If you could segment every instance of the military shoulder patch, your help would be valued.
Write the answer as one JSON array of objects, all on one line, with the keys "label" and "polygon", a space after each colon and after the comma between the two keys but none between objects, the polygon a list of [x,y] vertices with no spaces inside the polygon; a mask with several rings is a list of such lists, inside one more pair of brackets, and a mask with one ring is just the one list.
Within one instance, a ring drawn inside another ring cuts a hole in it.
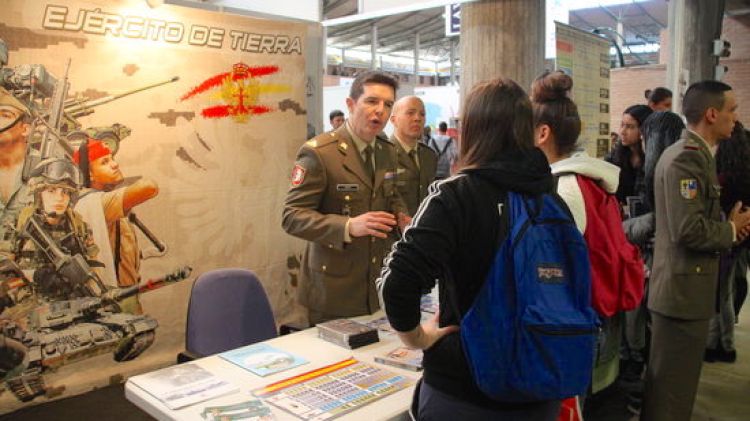
[{"label": "military shoulder patch", "polygon": [[295,187],[300,186],[304,182],[306,171],[306,169],[299,164],[295,164],[292,172],[291,181],[292,186]]},{"label": "military shoulder patch", "polygon": [[686,179],[680,179],[680,193],[683,198],[690,200],[694,199],[697,195],[698,189],[697,180],[692,178]]}]

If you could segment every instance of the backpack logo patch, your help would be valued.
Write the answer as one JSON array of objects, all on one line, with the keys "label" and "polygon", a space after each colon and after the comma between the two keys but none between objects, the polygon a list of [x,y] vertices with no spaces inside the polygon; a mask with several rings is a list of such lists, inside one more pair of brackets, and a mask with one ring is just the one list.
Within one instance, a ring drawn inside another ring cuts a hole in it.
[{"label": "backpack logo patch", "polygon": [[546,283],[559,284],[565,282],[565,278],[564,269],[559,265],[551,263],[541,263],[537,265],[537,277],[539,282]]}]

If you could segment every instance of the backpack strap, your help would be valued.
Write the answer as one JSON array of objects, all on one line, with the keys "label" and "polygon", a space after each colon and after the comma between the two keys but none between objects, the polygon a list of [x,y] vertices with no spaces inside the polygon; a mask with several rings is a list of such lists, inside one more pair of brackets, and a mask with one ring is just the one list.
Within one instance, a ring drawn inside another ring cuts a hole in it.
[{"label": "backpack strap", "polygon": [[440,156],[444,155],[447,150],[451,145],[453,141],[453,138],[449,137],[449,138],[442,150],[442,151],[439,152],[439,156]]},{"label": "backpack strap", "polygon": [[[510,224],[509,193],[505,191],[501,202],[497,204],[499,219],[496,243],[495,254],[501,248],[503,243],[510,234]],[[447,301],[448,301],[460,324],[463,317],[457,301],[458,297],[452,272],[445,262],[443,264],[442,277],[448,293]],[[493,258],[494,261],[494,253]]]},{"label": "backpack strap", "polygon": [[453,138],[449,137],[449,139],[444,146],[441,151],[434,138],[431,137],[428,146],[436,152],[438,156],[438,159],[444,155],[452,143],[453,142]]}]

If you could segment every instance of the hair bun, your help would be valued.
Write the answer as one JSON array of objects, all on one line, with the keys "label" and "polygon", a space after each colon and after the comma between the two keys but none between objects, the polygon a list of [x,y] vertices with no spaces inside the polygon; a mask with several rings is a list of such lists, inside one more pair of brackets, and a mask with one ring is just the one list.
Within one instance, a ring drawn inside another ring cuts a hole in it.
[{"label": "hair bun", "polygon": [[573,81],[571,77],[560,70],[555,71],[546,72],[534,81],[532,88],[532,100],[536,102],[544,102],[557,101],[569,98],[569,93],[573,86]]}]

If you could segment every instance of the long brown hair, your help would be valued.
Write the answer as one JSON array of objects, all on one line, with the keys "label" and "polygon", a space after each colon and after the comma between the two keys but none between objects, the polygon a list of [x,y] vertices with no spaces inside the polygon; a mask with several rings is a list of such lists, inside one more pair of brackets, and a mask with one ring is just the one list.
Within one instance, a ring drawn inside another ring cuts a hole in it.
[{"label": "long brown hair", "polygon": [[530,150],[534,148],[533,137],[532,108],[528,95],[516,82],[507,78],[499,78],[489,81],[481,82],[475,85],[465,99],[463,106],[459,161],[458,168],[478,167],[500,158],[504,153],[521,150]]}]

